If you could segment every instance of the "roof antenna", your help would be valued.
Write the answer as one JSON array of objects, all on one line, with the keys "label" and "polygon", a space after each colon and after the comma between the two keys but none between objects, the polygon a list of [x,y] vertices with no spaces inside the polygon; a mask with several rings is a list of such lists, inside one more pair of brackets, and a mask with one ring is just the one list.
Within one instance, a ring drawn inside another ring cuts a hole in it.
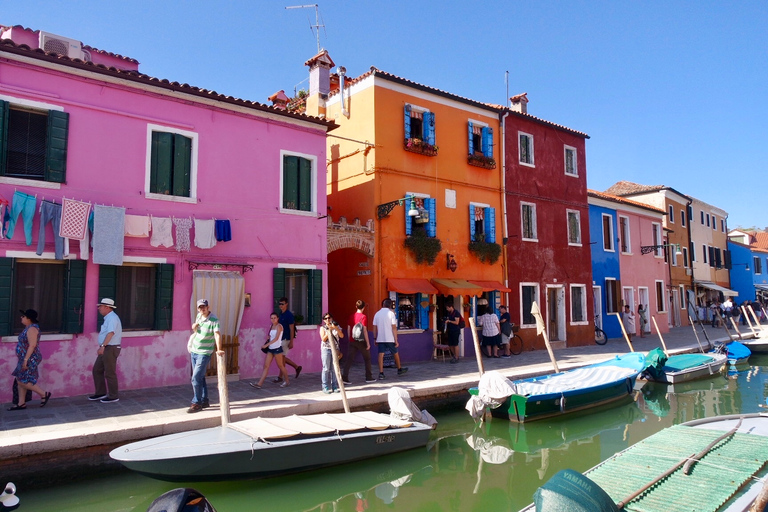
[{"label": "roof antenna", "polygon": [[323,28],[325,35],[327,39],[327,34],[325,31],[325,26],[323,21],[319,14],[319,8],[318,4],[313,4],[309,5],[288,6],[284,9],[293,9],[310,8],[314,8],[316,12],[316,20],[314,25],[312,25],[311,21],[308,17],[308,21],[310,22],[310,29],[316,37],[317,43],[317,51],[319,54],[321,50],[319,28]]}]

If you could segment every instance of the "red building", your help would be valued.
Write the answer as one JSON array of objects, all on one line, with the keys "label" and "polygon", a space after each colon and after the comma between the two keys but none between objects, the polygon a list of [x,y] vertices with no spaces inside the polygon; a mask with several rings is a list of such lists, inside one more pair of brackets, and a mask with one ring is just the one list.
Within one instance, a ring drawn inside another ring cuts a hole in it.
[{"label": "red building", "polygon": [[505,149],[505,190],[507,231],[508,286],[511,290],[509,309],[513,322],[521,327],[519,332],[527,348],[543,348],[543,339],[536,335],[535,320],[530,312],[533,301],[539,305],[549,338],[556,348],[594,343],[591,265],[587,192],[585,143],[587,134],[527,114],[527,96],[523,94],[512,98],[512,110],[504,117]]}]

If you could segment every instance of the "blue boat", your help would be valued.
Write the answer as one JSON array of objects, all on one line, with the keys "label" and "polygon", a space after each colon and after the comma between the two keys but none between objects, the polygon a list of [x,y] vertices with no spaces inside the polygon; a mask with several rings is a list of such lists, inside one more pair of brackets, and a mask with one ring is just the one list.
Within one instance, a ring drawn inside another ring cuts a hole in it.
[{"label": "blue boat", "polygon": [[747,362],[752,352],[747,346],[740,342],[736,341],[732,341],[725,344],[719,342],[715,344],[715,348],[710,352],[717,353],[724,353],[727,355],[729,365],[736,365]]}]

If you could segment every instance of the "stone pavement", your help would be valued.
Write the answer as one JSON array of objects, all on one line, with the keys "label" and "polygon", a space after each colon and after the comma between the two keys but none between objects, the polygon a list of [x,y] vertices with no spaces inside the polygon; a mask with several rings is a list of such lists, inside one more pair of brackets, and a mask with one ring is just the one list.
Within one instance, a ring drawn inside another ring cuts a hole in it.
[{"label": "stone pavement", "polygon": [[[58,398],[54,395],[45,408],[39,408],[39,400],[30,401],[26,410],[9,412],[5,404],[0,411],[0,469],[21,457],[47,461],[57,452],[61,455],[82,452],[99,453],[103,459],[112,447],[134,440],[219,425],[221,421],[216,382],[209,382],[212,407],[196,414],[186,413],[192,393],[190,385],[122,391],[119,402],[108,404],[88,401],[85,396]],[[477,383],[479,377],[476,358],[463,358],[459,364],[449,364],[440,360],[408,364],[409,372],[399,377],[395,369],[385,369],[386,380],[364,384],[362,364],[356,364],[349,373],[353,383],[345,388],[352,410],[368,409],[387,411],[387,390],[395,385],[408,389],[417,404],[428,409],[463,404],[468,396],[466,390]],[[259,416],[269,417],[343,411],[341,394],[322,394],[319,373],[302,373],[298,379],[291,379],[290,387],[282,388],[268,380],[261,391],[250,387],[247,380],[228,382],[231,422]],[[549,373],[553,370],[546,350],[524,352],[511,358],[483,359],[485,370],[496,370],[511,378],[516,379]],[[609,358],[628,351],[627,343],[619,339],[612,339],[604,346],[591,345],[554,351],[561,371]],[[698,346],[691,327],[679,327],[671,330],[664,338],[671,352],[698,351]],[[634,339],[634,350],[645,352],[660,345],[657,335]],[[711,341],[727,339],[724,329],[707,329]],[[699,335],[706,351],[706,341],[699,330]]]}]

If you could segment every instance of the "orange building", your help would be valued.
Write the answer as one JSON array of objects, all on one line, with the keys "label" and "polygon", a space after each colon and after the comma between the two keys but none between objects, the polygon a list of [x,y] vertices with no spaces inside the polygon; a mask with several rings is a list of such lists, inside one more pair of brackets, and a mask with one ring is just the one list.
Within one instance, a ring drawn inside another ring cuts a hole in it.
[{"label": "orange building", "polygon": [[[325,50],[307,62],[310,69],[310,91],[305,103],[307,115],[324,115],[338,124],[333,136],[328,138],[329,308],[343,326],[359,298],[368,302],[369,324],[385,297],[394,300],[399,327],[400,350],[404,361],[423,360],[433,357],[433,342],[442,329],[446,300],[452,300],[465,319],[486,301],[498,311],[505,288],[503,209],[502,135],[499,122],[499,108],[404,79],[374,68],[355,78],[347,80],[341,67],[338,74],[331,74],[334,64]],[[460,343],[461,352],[473,353],[469,329]]]}]

